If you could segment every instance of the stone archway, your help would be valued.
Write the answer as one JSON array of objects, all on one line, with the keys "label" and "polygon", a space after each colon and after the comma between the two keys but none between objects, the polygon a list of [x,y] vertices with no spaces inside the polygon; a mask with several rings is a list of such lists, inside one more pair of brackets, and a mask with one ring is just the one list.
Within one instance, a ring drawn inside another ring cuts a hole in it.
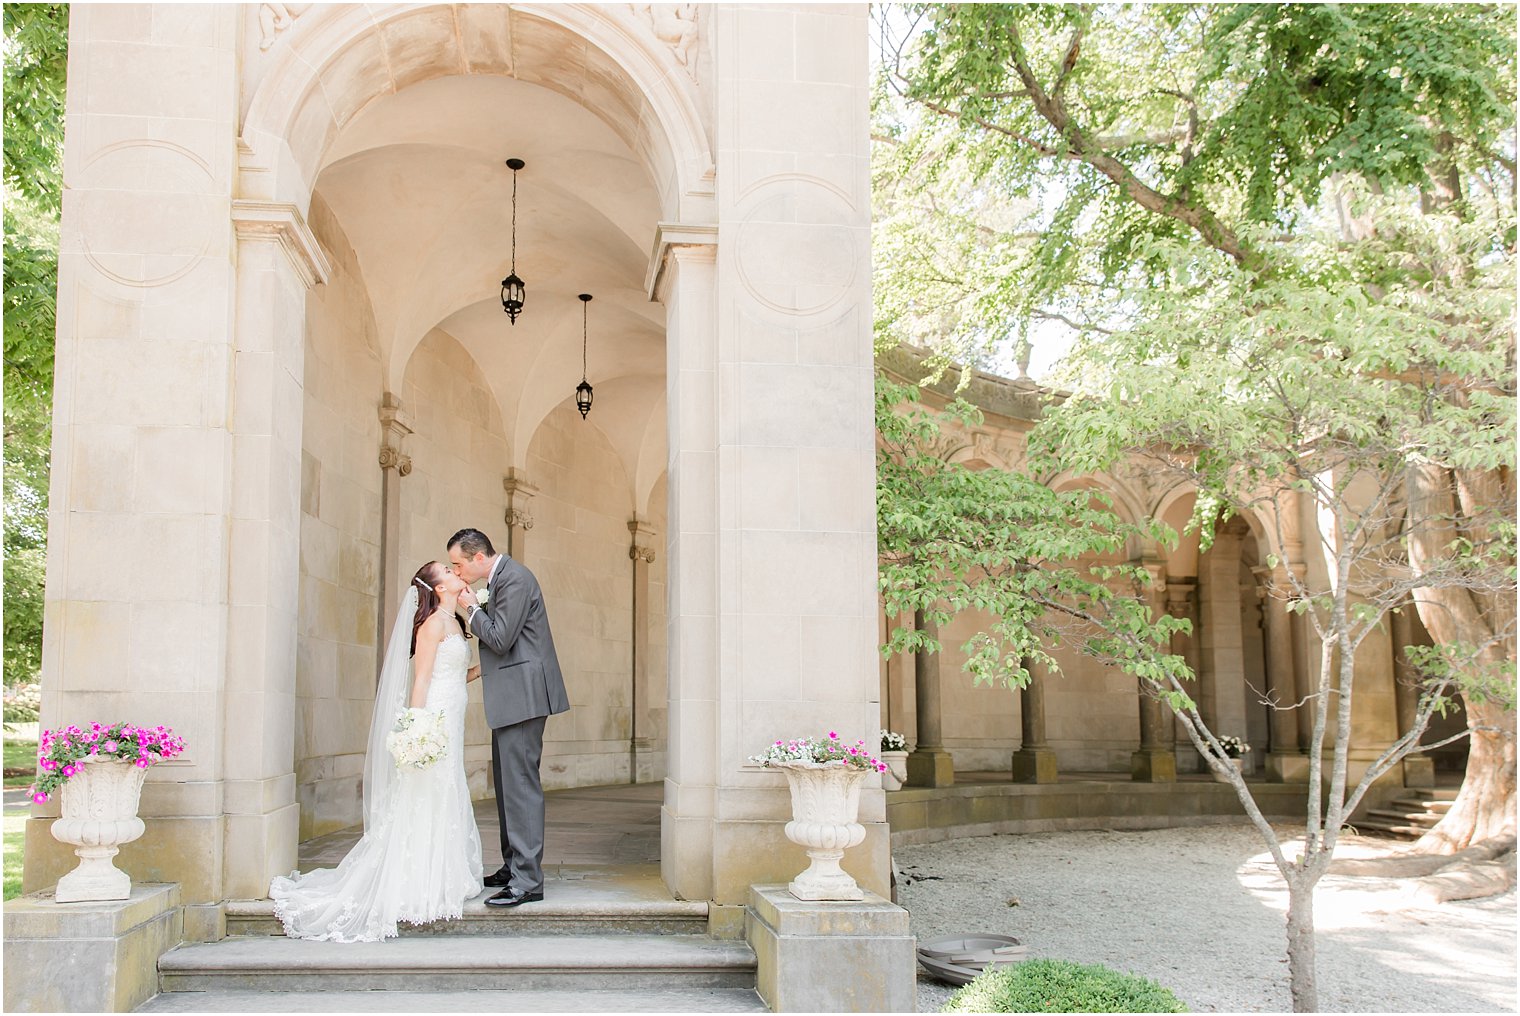
[{"label": "stone archway", "polygon": [[[666,531],[663,504],[652,515],[649,495],[666,467],[664,315],[645,288],[658,223],[680,209],[669,197],[703,186],[680,178],[678,163],[711,171],[704,138],[668,138],[654,106],[691,113],[680,80],[659,79],[653,100],[623,65],[648,55],[633,46],[618,61],[587,39],[597,33],[626,44],[629,24],[602,11],[555,10],[548,21],[523,8],[396,7],[363,15],[352,9],[313,11],[272,42],[273,65],[257,80],[244,127],[244,175],[266,186],[254,146],[282,130],[278,145],[297,168],[284,177],[311,191],[287,195],[306,207],[324,248],[336,250],[319,302],[346,306],[349,322],[307,314],[307,366],[322,366],[310,350],[343,342],[356,317],[377,348],[381,375],[369,402],[383,406],[383,420],[340,415],[354,380],[330,370],[304,393],[301,616],[297,663],[297,776],[303,835],[356,820],[364,690],[333,688],[334,648],[352,670],[355,633],[331,597],[373,614],[372,640],[382,645],[402,578],[460,524],[478,524],[537,572],[557,623],[575,715],[546,732],[546,787],[617,781],[663,755],[663,743],[636,734],[631,711],[638,671],[647,671],[648,632],[624,646],[641,576],[643,620],[663,625],[665,606],[648,604],[649,572],[661,588],[665,562],[648,544]],[[581,291],[594,293],[595,355],[586,366],[598,396],[593,417],[565,425],[566,404],[580,373]],[[492,281],[507,274],[510,252],[515,269],[531,281],[528,310],[506,327]],[[333,542],[368,544],[376,494],[381,519],[377,568],[316,550]],[[523,158],[517,251],[509,251],[508,156]],[[608,464],[577,481],[566,457],[581,444]],[[382,487],[370,491],[365,442],[384,445]],[[485,792],[484,746],[466,750],[477,793]],[[550,457],[534,448],[553,433]]]},{"label": "stone archway", "polygon": [[[682,897],[741,905],[750,883],[779,880],[802,856],[782,837],[783,780],[744,763],[769,738],[813,729],[876,730],[869,303],[868,54],[864,11],[852,8],[698,7],[696,30],[641,15],[642,5],[82,5],[72,10],[63,244],[60,256],[53,516],[47,605],[42,722],[55,725],[118,712],[171,725],[191,740],[187,755],[152,772],[142,801],[150,832],[120,856],[137,879],[182,884],[188,938],[218,937],[226,900],[262,896],[271,876],[293,866],[300,812],[293,769],[300,592],[307,290],[332,277],[336,260],[309,228],[313,193],[337,135],[379,99],[449,78],[505,77],[599,110],[657,196],[640,293],[664,306],[666,474],[651,428],[625,433],[638,496],[668,483],[669,533],[629,533],[662,553],[668,565],[670,748],[661,851],[667,883]],[[355,464],[406,468],[407,410],[382,396],[368,449]],[[377,376],[405,380],[401,346],[440,321],[447,302],[372,334]],[[867,839],[854,864],[869,886],[885,891],[887,844],[881,791],[862,794]],[[25,888],[50,885],[66,857],[47,837],[48,806],[39,806],[29,827]],[[194,574],[165,582],[165,562],[197,561]],[[650,398],[609,386],[607,404]],[[147,636],[190,630],[191,641]],[[503,491],[514,512],[522,485]]]}]

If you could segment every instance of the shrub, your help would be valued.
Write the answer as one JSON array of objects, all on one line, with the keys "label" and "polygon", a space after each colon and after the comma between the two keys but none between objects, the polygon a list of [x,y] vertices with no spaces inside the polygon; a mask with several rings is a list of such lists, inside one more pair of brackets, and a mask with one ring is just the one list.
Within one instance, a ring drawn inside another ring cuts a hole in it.
[{"label": "shrub", "polygon": [[1064,960],[1032,959],[1022,963],[991,969],[955,993],[943,1007],[942,1012],[990,1013],[1009,1012],[1028,1013],[1051,1012],[1084,1013],[1156,1013],[1189,1011],[1171,991],[1148,979],[1097,965],[1083,965]]},{"label": "shrub", "polygon": [[40,698],[40,685],[24,683],[5,687],[3,701],[3,719],[5,723],[24,723],[37,721],[39,717],[41,699]]}]

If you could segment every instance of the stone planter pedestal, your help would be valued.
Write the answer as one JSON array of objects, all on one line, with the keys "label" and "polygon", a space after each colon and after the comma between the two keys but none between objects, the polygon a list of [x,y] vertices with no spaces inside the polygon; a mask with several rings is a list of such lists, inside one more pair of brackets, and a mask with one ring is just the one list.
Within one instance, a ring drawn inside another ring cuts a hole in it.
[{"label": "stone planter pedestal", "polygon": [[777,765],[788,775],[794,818],[785,826],[785,834],[790,841],[807,849],[811,864],[789,884],[788,889],[797,899],[808,901],[858,901],[863,899],[862,891],[854,879],[839,866],[845,850],[861,843],[866,832],[858,820],[860,786],[869,771],[844,766],[799,762],[790,762]]},{"label": "stone planter pedestal", "polygon": [[56,840],[75,845],[80,864],[59,880],[53,898],[56,903],[127,900],[131,894],[131,878],[111,862],[121,846],[142,836],[145,824],[136,815],[146,770],[124,761],[86,761],[79,772],[67,781],[60,790],[61,817],[53,822],[51,832]]},{"label": "stone planter pedestal", "polygon": [[855,902],[802,902],[781,885],[751,885],[745,915],[745,937],[756,956],[756,990],[772,1012],[848,1013],[913,1012],[917,1006],[915,939],[910,931],[908,911],[872,893]]}]

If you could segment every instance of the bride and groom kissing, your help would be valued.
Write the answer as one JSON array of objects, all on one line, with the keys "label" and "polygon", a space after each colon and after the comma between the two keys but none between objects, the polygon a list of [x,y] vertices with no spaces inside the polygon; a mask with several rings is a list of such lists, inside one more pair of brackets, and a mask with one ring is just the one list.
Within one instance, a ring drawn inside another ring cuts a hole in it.
[{"label": "bride and groom kissing", "polygon": [[[462,529],[448,540],[447,562],[429,561],[413,577],[396,619],[381,668],[365,760],[363,792],[364,835],[336,867],[274,878],[269,892],[288,937],[346,942],[373,941],[398,935],[398,922],[417,924],[462,917],[464,904],[490,886],[500,890],[484,901],[491,907],[510,907],[543,899],[544,801],[539,773],[546,718],[570,708],[538,581],[524,565],[497,551],[478,529]],[[501,836],[502,868],[484,879],[480,840],[462,763],[467,683],[481,679],[485,713],[492,737],[492,766]],[[479,666],[471,666],[470,638],[479,639]],[[484,580],[486,596],[478,597],[471,585]]]}]

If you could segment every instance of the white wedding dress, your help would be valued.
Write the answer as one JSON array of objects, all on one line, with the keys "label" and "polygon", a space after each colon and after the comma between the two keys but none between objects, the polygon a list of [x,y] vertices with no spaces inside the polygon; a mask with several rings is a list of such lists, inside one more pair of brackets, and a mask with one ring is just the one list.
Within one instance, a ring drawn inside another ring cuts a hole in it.
[{"label": "white wedding dress", "polygon": [[[470,649],[461,633],[447,636],[438,647],[426,702],[427,709],[444,711],[447,744],[444,756],[425,769],[391,767],[394,779],[379,780],[385,800],[366,816],[366,833],[337,867],[273,879],[270,890],[276,914],[290,938],[346,942],[376,941],[398,935],[398,922],[417,924],[462,917],[464,902],[483,892],[481,846],[464,772],[462,757]],[[377,700],[377,711],[391,707]]]}]

